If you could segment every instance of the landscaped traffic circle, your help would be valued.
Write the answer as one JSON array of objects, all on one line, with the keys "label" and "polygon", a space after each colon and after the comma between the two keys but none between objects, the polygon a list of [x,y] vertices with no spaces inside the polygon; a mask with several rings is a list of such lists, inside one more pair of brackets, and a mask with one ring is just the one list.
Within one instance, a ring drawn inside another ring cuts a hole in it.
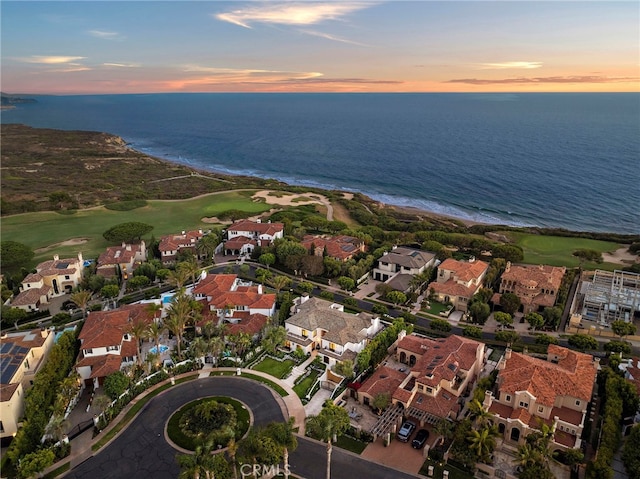
[{"label": "landscaped traffic circle", "polygon": [[198,445],[211,441],[214,449],[221,449],[227,447],[231,439],[240,440],[248,431],[251,421],[251,415],[246,406],[237,400],[226,397],[214,396],[203,398],[187,403],[178,410],[169,418],[166,428],[166,435],[173,444],[183,449],[194,451]]}]

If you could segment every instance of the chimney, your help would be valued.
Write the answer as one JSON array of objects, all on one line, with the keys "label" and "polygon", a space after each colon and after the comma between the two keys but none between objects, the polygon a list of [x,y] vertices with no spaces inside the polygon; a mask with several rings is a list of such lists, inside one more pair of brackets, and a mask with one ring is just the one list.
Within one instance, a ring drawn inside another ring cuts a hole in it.
[{"label": "chimney", "polygon": [[80,264],[81,269],[83,267],[84,263],[82,252],[79,252],[77,256]]},{"label": "chimney", "polygon": [[57,261],[59,260],[59,256],[58,254],[54,254],[53,259],[55,260],[53,261]]},{"label": "chimney", "polygon": [[309,295],[308,293],[304,293],[301,297],[300,300],[300,304],[304,304],[305,302],[309,300]]},{"label": "chimney", "polygon": [[184,236],[186,233],[186,231],[184,230],[182,230],[181,234]]},{"label": "chimney", "polygon": [[509,272],[511,267],[511,262],[509,261],[506,262],[505,272]]},{"label": "chimney", "polygon": [[471,255],[473,256],[470,256],[468,262],[470,263],[474,263],[476,259],[475,256]]},{"label": "chimney", "polygon": [[256,223],[261,224],[261,219],[257,219],[256,222]]},{"label": "chimney", "polygon": [[201,229],[199,229],[198,232],[200,235],[203,235],[203,230]]},{"label": "chimney", "polygon": [[511,358],[512,350],[510,348],[506,348],[504,355],[504,358],[507,360]]}]

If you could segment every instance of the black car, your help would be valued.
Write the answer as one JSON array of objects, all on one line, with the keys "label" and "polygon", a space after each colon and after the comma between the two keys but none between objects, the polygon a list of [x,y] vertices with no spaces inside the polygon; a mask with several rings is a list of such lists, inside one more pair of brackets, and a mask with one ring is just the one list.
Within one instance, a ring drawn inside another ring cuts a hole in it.
[{"label": "black car", "polygon": [[416,424],[410,421],[405,421],[398,432],[397,435],[398,440],[402,442],[408,442],[413,432],[416,428]]},{"label": "black car", "polygon": [[425,429],[420,429],[417,433],[411,444],[413,448],[418,449],[419,449],[423,448],[429,435],[429,432]]}]

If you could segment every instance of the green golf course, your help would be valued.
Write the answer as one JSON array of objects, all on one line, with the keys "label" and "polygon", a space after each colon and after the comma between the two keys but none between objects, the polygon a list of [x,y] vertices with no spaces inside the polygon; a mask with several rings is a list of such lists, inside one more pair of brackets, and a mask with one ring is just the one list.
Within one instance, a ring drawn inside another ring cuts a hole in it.
[{"label": "green golf course", "polygon": [[[194,199],[171,201],[149,200],[147,206],[128,211],[115,211],[100,207],[77,211],[73,214],[62,214],[55,212],[35,212],[3,217],[2,222],[2,241],[9,240],[21,242],[36,250],[33,264],[48,258],[54,253],[62,256],[74,256],[81,250],[85,258],[97,257],[109,244],[102,236],[103,232],[119,223],[135,221],[146,223],[154,226],[152,234],[156,237],[189,229],[209,229],[212,225],[201,220],[205,217],[212,217],[229,210],[238,210],[254,214],[259,214],[274,207],[263,202],[252,201],[251,195],[255,192],[242,190],[216,193]],[[45,251],[40,250],[50,246],[76,240],[76,244],[60,245]]]}]

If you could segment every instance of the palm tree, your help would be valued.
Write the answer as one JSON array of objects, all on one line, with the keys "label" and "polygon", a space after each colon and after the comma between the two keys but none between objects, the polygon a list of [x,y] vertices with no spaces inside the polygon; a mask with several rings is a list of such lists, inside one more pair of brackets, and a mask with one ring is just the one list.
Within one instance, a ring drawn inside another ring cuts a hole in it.
[{"label": "palm tree", "polygon": [[276,294],[280,294],[278,293],[283,289],[288,288],[289,286],[292,282],[290,278],[286,276],[282,275],[278,275],[271,279],[270,283],[276,291]]},{"label": "palm tree", "polygon": [[217,231],[213,231],[201,238],[196,247],[196,251],[200,257],[204,257],[206,263],[207,262],[214,263],[214,259],[215,251],[220,242],[220,238]]},{"label": "palm tree", "polygon": [[176,336],[178,345],[178,356],[181,357],[181,347],[182,339],[185,327],[196,319],[198,313],[195,308],[197,303],[191,300],[189,296],[183,294],[179,294],[172,303],[168,311],[168,315],[165,321],[166,327]]},{"label": "palm tree", "polygon": [[486,410],[481,402],[477,399],[473,399],[469,404],[470,417],[474,420],[474,426],[477,428],[482,428],[491,424],[492,420],[493,414]]},{"label": "palm tree", "polygon": [[62,415],[54,415],[46,427],[46,433],[58,441],[60,441],[65,434],[68,430],[70,425],[69,421]]},{"label": "palm tree", "polygon": [[155,322],[160,319],[160,314],[157,314],[162,311],[162,305],[154,302],[150,302],[152,303],[148,303],[145,310],[153,316],[154,323]]},{"label": "palm tree", "polygon": [[83,314],[83,318],[87,317],[86,316],[86,311],[88,306],[88,302],[91,300],[92,292],[88,290],[80,290],[71,294],[70,298],[73,303],[81,309]]},{"label": "palm tree", "polygon": [[483,462],[487,462],[496,445],[496,441],[495,436],[498,434],[496,426],[490,426],[479,429],[471,429],[467,438],[470,444],[470,448],[475,454],[477,459]]},{"label": "palm tree", "polygon": [[200,272],[200,268],[195,257],[192,257],[188,260],[182,262],[178,264],[176,269],[180,270],[184,270],[187,275],[191,277],[192,285],[196,285],[196,278]]},{"label": "palm tree", "polygon": [[455,424],[451,421],[444,418],[440,418],[434,427],[434,432],[440,436],[441,436],[441,444],[446,441],[452,438],[454,434],[455,428]]},{"label": "palm tree", "polygon": [[180,479],[199,479],[204,476],[207,479],[215,479],[214,468],[215,459],[211,454],[213,447],[213,442],[209,441],[204,444],[196,447],[194,454],[178,454],[176,458],[181,470],[180,475]]},{"label": "palm tree", "polygon": [[137,362],[139,365],[142,363],[141,342],[143,339],[147,337],[147,325],[142,321],[133,321],[129,326],[126,331],[134,337],[136,342]]},{"label": "palm tree", "polygon": [[224,348],[225,344],[223,338],[218,336],[213,336],[209,341],[209,350],[214,358],[216,366],[218,363],[219,358]]},{"label": "palm tree", "polygon": [[236,349],[239,356],[243,356],[246,351],[252,343],[252,337],[247,333],[241,332],[236,335],[235,342]]},{"label": "palm tree", "polygon": [[294,451],[297,447],[297,439],[294,433],[294,428],[295,418],[290,417],[288,421],[284,423],[272,423],[267,426],[267,433],[283,450],[284,473],[285,479],[289,479],[289,451]]},{"label": "palm tree", "polygon": [[189,274],[185,269],[181,268],[177,268],[170,272],[166,280],[171,284],[175,285],[177,290],[180,291],[182,290],[188,278]]},{"label": "palm tree", "polygon": [[327,456],[326,479],[330,479],[331,475],[331,465],[332,441],[335,441],[338,435],[346,431],[350,424],[350,420],[346,409],[339,407],[328,401],[317,416],[312,416],[308,419],[306,429],[312,437],[327,443]]},{"label": "palm tree", "polygon": [[238,444],[233,436],[229,440],[227,447],[227,453],[231,461],[231,465],[233,470],[234,479],[237,479],[237,467],[236,456],[238,449]]},{"label": "palm tree", "polygon": [[190,349],[194,359],[198,360],[206,355],[209,351],[210,346],[208,341],[201,337],[197,337],[190,345]]},{"label": "palm tree", "polygon": [[166,327],[162,324],[154,321],[147,327],[146,336],[147,337],[153,340],[156,348],[156,352],[160,355],[160,338],[163,334],[166,329]]}]

